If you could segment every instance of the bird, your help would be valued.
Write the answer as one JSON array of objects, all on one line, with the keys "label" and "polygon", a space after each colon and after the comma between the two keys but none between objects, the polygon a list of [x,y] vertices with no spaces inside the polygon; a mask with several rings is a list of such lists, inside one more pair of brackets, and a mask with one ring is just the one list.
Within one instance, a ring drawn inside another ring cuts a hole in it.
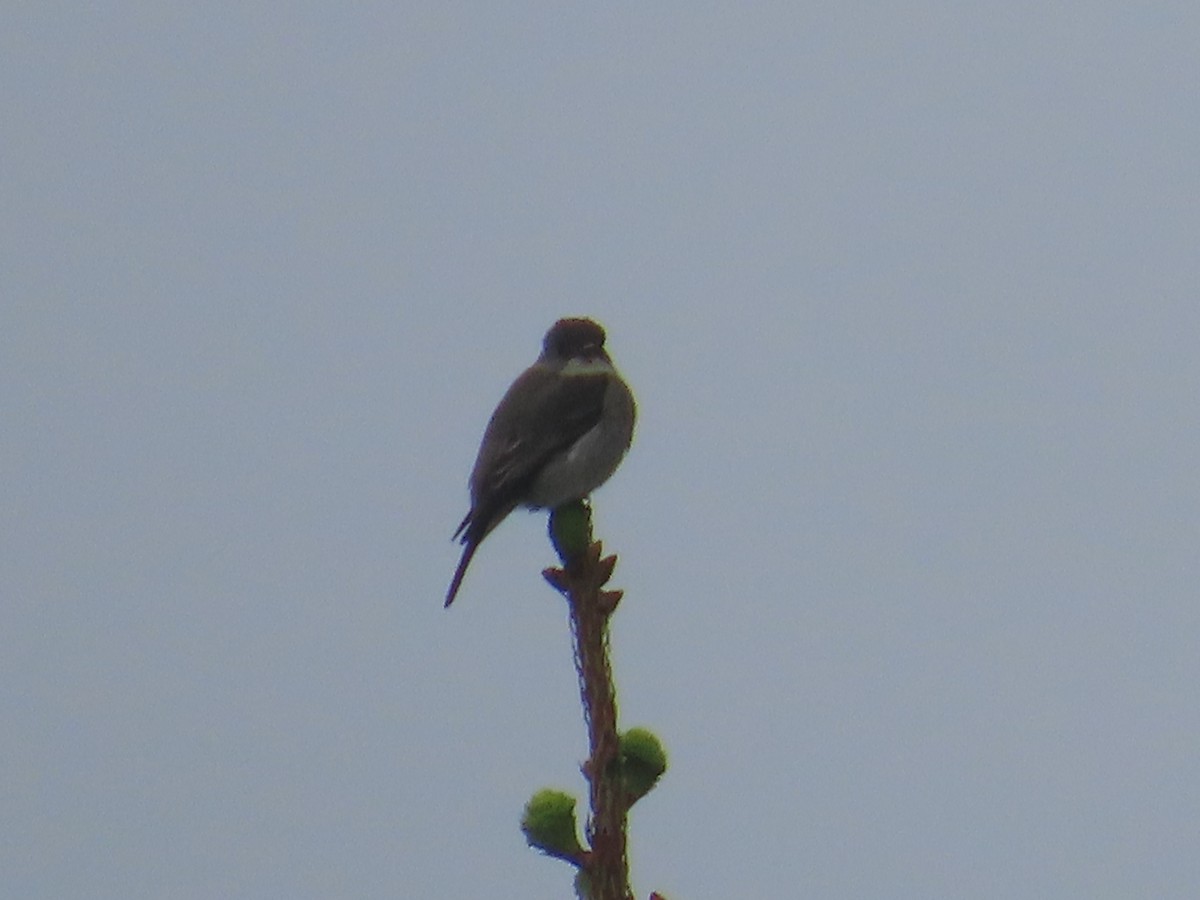
[{"label": "bird", "polygon": [[619,375],[605,349],[605,330],[589,318],[563,318],[554,323],[544,335],[540,357],[511,384],[488,421],[469,481],[470,508],[453,535],[464,547],[443,605],[448,608],[455,599],[470,562],[483,539],[517,507],[553,509],[571,501],[582,500],[612,476],[631,445],[636,417],[636,404],[630,388]]}]

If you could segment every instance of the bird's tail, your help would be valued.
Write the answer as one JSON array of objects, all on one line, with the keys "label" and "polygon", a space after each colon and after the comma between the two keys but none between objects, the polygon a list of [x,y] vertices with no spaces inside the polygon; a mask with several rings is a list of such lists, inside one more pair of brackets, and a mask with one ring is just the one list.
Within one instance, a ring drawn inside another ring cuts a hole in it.
[{"label": "bird's tail", "polygon": [[448,608],[455,599],[468,566],[479,544],[478,540],[471,539],[468,535],[461,558],[450,585],[445,599],[444,608]]}]

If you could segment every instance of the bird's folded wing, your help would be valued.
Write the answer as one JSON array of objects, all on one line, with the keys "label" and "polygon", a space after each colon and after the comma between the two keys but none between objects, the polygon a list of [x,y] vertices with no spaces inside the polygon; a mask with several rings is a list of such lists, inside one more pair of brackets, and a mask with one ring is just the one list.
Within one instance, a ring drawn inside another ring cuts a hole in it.
[{"label": "bird's folded wing", "polygon": [[[495,498],[497,507],[510,506],[519,500],[532,481],[551,458],[565,451],[598,423],[603,415],[605,393],[609,385],[609,376],[602,374],[583,374],[546,378],[543,373],[526,373],[514,383],[489,423],[483,443],[486,450],[481,455],[472,476],[472,492],[478,498]],[[522,403],[515,405],[507,403],[508,397],[519,391],[525,395]]]}]

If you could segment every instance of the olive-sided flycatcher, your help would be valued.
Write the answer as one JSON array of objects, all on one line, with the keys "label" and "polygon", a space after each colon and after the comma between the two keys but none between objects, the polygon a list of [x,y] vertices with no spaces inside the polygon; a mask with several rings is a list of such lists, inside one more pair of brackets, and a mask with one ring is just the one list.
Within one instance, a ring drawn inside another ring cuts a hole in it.
[{"label": "olive-sided flycatcher", "polygon": [[600,325],[587,318],[568,318],[557,321],[544,336],[542,352],[537,361],[516,379],[499,403],[486,428],[469,483],[471,506],[454,535],[465,547],[446,596],[445,607],[453,602],[471,559],[482,540],[517,506],[552,509],[571,501],[583,499],[612,475],[631,444],[636,412],[634,398],[604,349],[605,333]]}]

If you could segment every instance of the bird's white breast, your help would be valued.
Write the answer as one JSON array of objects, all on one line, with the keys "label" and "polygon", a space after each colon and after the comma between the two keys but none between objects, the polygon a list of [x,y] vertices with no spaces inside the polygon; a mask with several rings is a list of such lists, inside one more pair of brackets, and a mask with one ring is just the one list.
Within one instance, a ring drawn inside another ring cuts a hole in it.
[{"label": "bird's white breast", "polygon": [[604,410],[599,422],[570,447],[568,451],[547,463],[531,486],[526,503],[534,507],[556,507],[570,501],[584,498],[601,485],[613,474],[630,445],[635,415],[633,398],[626,385],[617,377],[610,382],[604,401]]}]

